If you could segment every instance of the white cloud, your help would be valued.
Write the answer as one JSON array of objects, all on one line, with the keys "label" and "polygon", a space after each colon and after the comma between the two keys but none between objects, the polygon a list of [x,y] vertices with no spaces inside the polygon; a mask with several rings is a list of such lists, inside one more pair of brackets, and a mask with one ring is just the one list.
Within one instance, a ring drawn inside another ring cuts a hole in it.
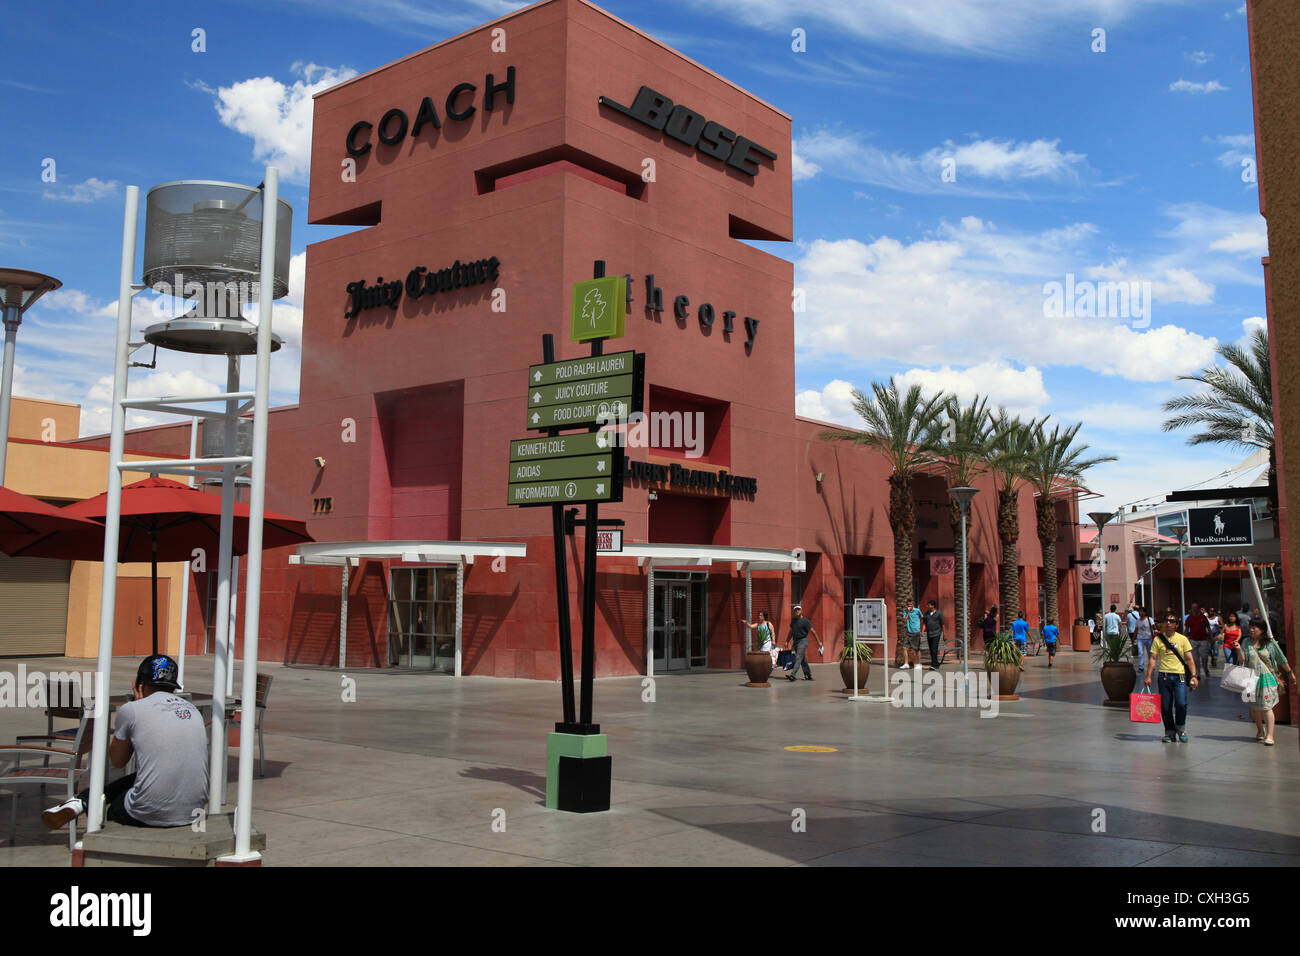
[{"label": "white cloud", "polygon": [[1008,139],[985,138],[959,144],[949,140],[918,155],[882,149],[857,134],[821,129],[801,137],[793,144],[797,155],[796,180],[801,164],[843,179],[877,185],[910,193],[954,192],[959,194],[1009,197],[1017,195],[990,187],[1000,184],[1041,182],[1078,185],[1088,171],[1085,154],[1060,149],[1058,140],[1019,141]]},{"label": "white cloud", "polygon": [[1206,64],[1214,59],[1214,54],[1206,51],[1192,51],[1184,54],[1185,58],[1198,66]]},{"label": "white cloud", "polygon": [[298,62],[291,65],[290,72],[300,77],[289,86],[270,76],[247,79],[216,90],[216,107],[222,125],[253,138],[253,160],[277,166],[286,179],[305,181],[309,170],[313,109],[313,94],[355,76],[357,71],[346,67],[332,68]]},{"label": "white cloud", "polygon": [[1005,406],[1011,413],[1025,417],[1036,417],[1042,414],[1039,408],[1049,401],[1040,369],[1031,366],[1020,370],[1004,361],[992,360],[963,368],[956,368],[946,365],[938,369],[915,368],[896,376],[901,388],[919,384],[926,393],[933,394],[942,391],[956,394],[962,401],[969,402],[975,395],[986,396],[992,406]]},{"label": "white cloud", "polygon": [[[891,361],[917,366],[966,366],[1000,362],[1038,369],[1072,366],[1135,381],[1162,381],[1201,368],[1213,358],[1215,340],[1172,325],[1135,328],[1119,320],[1067,316],[1044,318],[1043,276],[1016,280],[979,267],[986,255],[978,243],[990,232],[966,229],[952,238],[905,243],[886,236],[867,244],[854,240],[817,240],[806,245],[796,265],[796,282],[807,291],[807,311],[797,316],[796,347],[810,359],[837,357],[860,363]],[[1000,254],[1012,257],[1016,244],[1024,248],[1026,257],[1042,263],[1039,236],[998,237],[1005,245]],[[1048,276],[1065,273],[1059,260]]]},{"label": "white cloud", "polygon": [[120,183],[114,180],[104,181],[91,177],[81,183],[63,187],[56,184],[54,188],[46,188],[43,193],[43,198],[76,203],[91,203],[115,195],[121,187]]},{"label": "white cloud", "polygon": [[1213,92],[1224,91],[1228,89],[1216,80],[1200,83],[1181,79],[1170,84],[1169,90],[1175,92],[1185,92],[1193,94],[1205,94]]},{"label": "white cloud", "polygon": [[800,416],[851,427],[860,427],[862,423],[861,419],[853,409],[852,384],[846,381],[835,379],[820,390],[807,390],[797,393],[795,397],[795,414]]},{"label": "white cloud", "polygon": [[798,142],[792,144],[792,153],[791,157],[793,182],[812,178],[821,171],[821,167],[802,156],[798,150]]}]

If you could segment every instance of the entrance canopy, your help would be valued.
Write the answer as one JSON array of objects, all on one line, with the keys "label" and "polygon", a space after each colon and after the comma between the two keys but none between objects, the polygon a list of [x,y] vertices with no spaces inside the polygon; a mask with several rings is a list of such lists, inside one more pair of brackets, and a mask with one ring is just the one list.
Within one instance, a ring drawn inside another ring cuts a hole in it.
[{"label": "entrance canopy", "polygon": [[[636,558],[638,566],[647,568],[646,661],[646,675],[654,676],[654,581],[656,568],[699,568],[731,564],[745,573],[745,617],[748,621],[752,615],[752,572],[773,570],[799,573],[806,570],[806,561],[802,549],[789,550],[682,544],[633,544],[624,546],[618,556]],[[748,648],[749,638],[747,634],[746,643]]]},{"label": "entrance canopy", "polygon": [[480,557],[491,559],[526,556],[526,544],[519,542],[495,541],[441,541],[407,540],[402,541],[344,542],[324,542],[301,545],[289,559],[290,565],[328,565],[342,567],[339,667],[346,667],[347,609],[350,567],[357,567],[361,560],[390,560],[413,564],[450,564],[456,566],[455,646],[454,675],[462,677],[462,643],[464,568]]}]

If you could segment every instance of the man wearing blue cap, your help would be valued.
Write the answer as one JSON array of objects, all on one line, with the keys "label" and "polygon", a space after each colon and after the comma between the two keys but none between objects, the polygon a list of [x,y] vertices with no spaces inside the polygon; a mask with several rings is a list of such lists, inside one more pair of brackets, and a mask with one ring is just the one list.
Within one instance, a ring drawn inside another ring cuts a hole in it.
[{"label": "man wearing blue cap", "polygon": [[[206,734],[202,717],[192,703],[176,695],[178,670],[176,662],[165,655],[152,655],[140,663],[133,688],[134,699],[118,708],[115,729],[109,748],[109,761],[116,767],[124,767],[134,754],[137,771],[105,786],[106,819],[130,826],[167,827],[190,825],[194,819],[194,810],[206,807],[209,777]],[[90,791],[84,791],[75,798],[43,812],[42,817],[47,827],[55,830],[85,812]]]}]

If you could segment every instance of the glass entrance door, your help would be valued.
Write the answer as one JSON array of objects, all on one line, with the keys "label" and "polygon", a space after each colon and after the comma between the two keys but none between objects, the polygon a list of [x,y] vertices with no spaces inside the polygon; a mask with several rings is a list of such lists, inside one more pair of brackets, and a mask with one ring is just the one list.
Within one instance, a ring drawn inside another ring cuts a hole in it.
[{"label": "glass entrance door", "polygon": [[390,569],[389,607],[389,666],[454,671],[456,568],[440,567],[397,567]]},{"label": "glass entrance door", "polygon": [[707,588],[707,576],[703,574],[660,572],[656,574],[653,599],[654,613],[653,633],[656,668],[668,670],[707,666],[707,632],[704,625]]}]

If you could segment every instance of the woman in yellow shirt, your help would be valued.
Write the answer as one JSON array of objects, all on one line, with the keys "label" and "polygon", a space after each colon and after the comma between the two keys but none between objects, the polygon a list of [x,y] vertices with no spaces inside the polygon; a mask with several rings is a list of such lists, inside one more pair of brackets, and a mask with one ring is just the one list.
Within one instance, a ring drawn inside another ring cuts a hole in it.
[{"label": "woman in yellow shirt", "polygon": [[1145,690],[1150,693],[1151,679],[1158,666],[1159,672],[1159,690],[1161,697],[1161,711],[1165,732],[1162,742],[1169,743],[1176,739],[1185,743],[1188,739],[1185,729],[1188,685],[1194,688],[1199,684],[1190,639],[1177,631],[1179,620],[1175,614],[1165,614],[1160,634],[1153,640],[1144,680]]}]

